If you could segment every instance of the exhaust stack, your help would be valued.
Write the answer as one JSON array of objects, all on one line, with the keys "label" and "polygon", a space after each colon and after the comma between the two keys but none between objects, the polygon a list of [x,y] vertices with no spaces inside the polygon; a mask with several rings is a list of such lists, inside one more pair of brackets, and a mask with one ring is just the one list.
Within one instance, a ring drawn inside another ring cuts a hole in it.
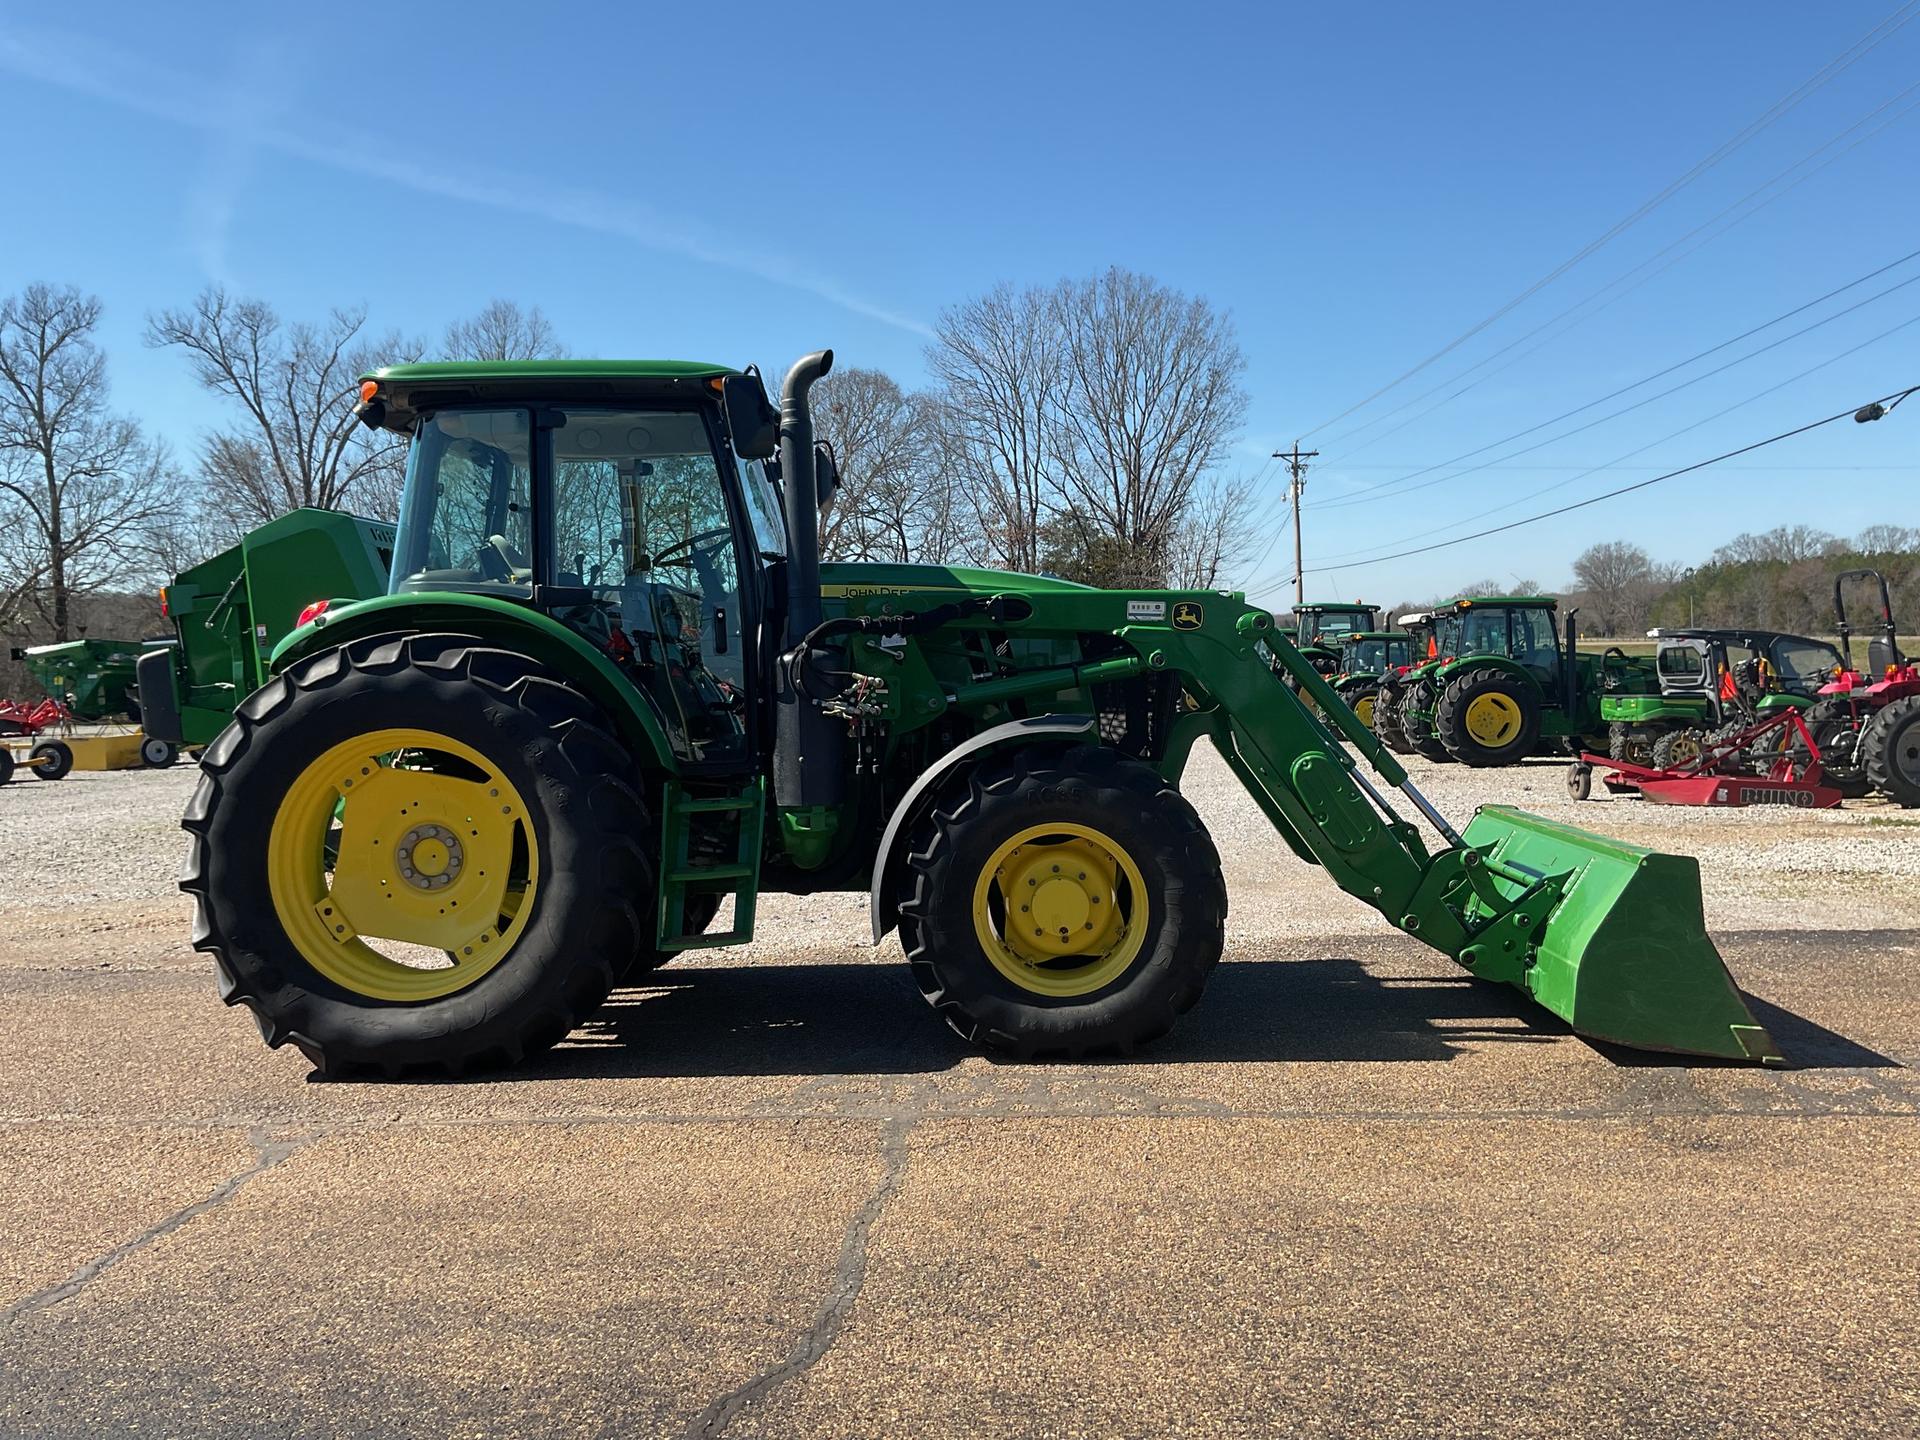
[{"label": "exhaust stack", "polygon": [[821,623],[818,502],[813,423],[808,399],[811,386],[831,370],[832,351],[824,350],[804,356],[793,365],[783,382],[780,399],[779,455],[788,543],[786,567],[787,610],[782,662],[776,667],[774,785],[775,802],[782,807],[836,807],[844,801],[843,731],[796,684],[796,667],[806,659],[795,652],[805,636]]}]

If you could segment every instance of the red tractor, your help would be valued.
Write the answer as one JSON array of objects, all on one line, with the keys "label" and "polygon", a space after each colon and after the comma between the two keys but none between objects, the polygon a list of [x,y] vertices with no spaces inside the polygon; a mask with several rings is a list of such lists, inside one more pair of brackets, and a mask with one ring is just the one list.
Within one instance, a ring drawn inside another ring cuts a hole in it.
[{"label": "red tractor", "polygon": [[[1836,627],[1843,663],[1832,680],[1818,690],[1818,701],[1805,718],[1830,776],[1857,794],[1873,788],[1907,808],[1920,807],[1920,668],[1899,650],[1889,582],[1873,568],[1844,571],[1835,581]],[[1878,584],[1880,595],[1879,633],[1868,642],[1866,670],[1854,670],[1845,597],[1847,583],[1863,578]]]}]

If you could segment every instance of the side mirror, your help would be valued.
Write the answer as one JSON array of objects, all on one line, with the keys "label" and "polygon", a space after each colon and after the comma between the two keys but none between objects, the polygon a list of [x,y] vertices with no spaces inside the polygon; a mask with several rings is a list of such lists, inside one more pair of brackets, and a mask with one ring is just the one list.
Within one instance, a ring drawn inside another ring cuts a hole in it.
[{"label": "side mirror", "polygon": [[759,373],[751,367],[745,372],[722,377],[722,398],[728,429],[736,455],[745,460],[767,460],[775,455],[778,447],[779,413],[769,400]]},{"label": "side mirror", "polygon": [[815,445],[816,496],[819,509],[824,514],[829,510],[835,493],[840,485],[840,476],[837,466],[837,460],[829,443],[819,440]]}]

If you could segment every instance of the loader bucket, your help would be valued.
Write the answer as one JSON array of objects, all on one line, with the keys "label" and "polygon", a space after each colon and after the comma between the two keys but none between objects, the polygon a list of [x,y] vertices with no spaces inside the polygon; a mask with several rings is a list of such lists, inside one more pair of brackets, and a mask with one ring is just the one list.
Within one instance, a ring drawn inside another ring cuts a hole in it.
[{"label": "loader bucket", "polygon": [[1559,898],[1537,932],[1532,965],[1514,982],[1584,1036],[1638,1048],[1780,1064],[1784,1061],[1770,1035],[1753,1017],[1705,928],[1699,868],[1694,858],[1651,851],[1506,807],[1489,805],[1478,812],[1463,834],[1466,846],[1484,852],[1500,892],[1517,897],[1524,887],[1512,876],[1561,877]]}]

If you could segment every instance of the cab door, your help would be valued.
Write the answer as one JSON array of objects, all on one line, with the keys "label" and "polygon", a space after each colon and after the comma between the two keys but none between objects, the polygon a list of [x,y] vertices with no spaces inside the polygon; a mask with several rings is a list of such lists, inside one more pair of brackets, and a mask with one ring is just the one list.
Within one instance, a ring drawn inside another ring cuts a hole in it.
[{"label": "cab door", "polygon": [[549,414],[549,570],[561,590],[592,596],[566,617],[577,629],[584,625],[640,690],[659,718],[677,757],[692,771],[741,773],[754,764],[754,626],[758,618],[757,571],[743,563],[743,518],[708,415],[700,410],[610,410],[570,407]]}]

